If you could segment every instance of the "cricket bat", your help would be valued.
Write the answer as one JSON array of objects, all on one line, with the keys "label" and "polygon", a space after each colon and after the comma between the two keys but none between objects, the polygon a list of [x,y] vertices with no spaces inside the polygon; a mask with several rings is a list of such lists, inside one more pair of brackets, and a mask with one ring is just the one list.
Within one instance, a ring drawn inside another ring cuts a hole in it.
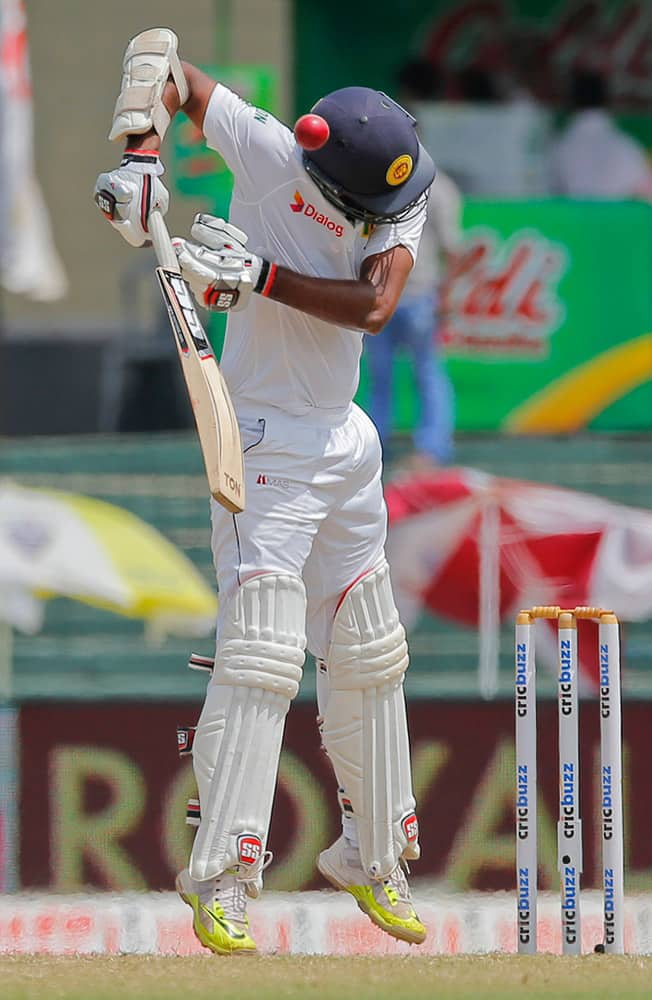
[{"label": "cricket bat", "polygon": [[215,500],[231,512],[240,513],[245,507],[245,491],[243,457],[239,428],[228,390],[211,346],[196,312],[189,286],[181,276],[175,252],[163,216],[156,210],[149,214],[148,227],[159,264],[156,273],[174,335],[181,367],[192,406],[210,491]]}]

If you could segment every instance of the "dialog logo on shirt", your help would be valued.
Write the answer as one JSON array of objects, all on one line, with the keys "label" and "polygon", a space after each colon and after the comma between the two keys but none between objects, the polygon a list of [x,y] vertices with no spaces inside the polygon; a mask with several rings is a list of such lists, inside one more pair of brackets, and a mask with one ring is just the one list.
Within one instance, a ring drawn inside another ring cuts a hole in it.
[{"label": "dialog logo on shirt", "polygon": [[340,224],[335,222],[326,215],[318,211],[316,207],[311,203],[305,201],[298,190],[295,190],[293,202],[290,203],[290,210],[296,214],[302,214],[316,223],[323,226],[328,230],[334,233],[337,238],[342,238],[344,231],[344,227]]}]

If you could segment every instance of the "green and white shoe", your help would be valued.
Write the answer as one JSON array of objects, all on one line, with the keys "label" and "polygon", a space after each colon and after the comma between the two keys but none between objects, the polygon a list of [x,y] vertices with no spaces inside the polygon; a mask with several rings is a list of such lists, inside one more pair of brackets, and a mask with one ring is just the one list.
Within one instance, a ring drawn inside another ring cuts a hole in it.
[{"label": "green and white shoe", "polygon": [[249,883],[250,879],[243,878],[239,868],[233,868],[223,873],[216,879],[205,882],[198,882],[191,877],[188,869],[182,870],[176,878],[176,888],[180,896],[193,910],[193,931],[203,946],[220,955],[235,955],[256,954],[256,945],[249,931],[249,922],[246,911],[247,897],[259,895],[257,889]]},{"label": "green and white shoe", "polygon": [[317,865],[320,872],[334,887],[349,892],[355,899],[359,908],[367,915],[374,924],[393,937],[414,944],[421,944],[426,938],[426,929],[415,912],[405,872],[400,862],[386,879],[371,879],[362,868],[358,849],[353,847],[342,834],[335,843],[319,855]]}]

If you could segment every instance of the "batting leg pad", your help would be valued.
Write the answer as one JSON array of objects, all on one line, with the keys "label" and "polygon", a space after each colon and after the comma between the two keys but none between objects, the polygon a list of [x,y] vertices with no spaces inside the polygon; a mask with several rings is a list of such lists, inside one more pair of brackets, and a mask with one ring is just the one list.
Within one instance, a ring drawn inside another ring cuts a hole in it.
[{"label": "batting leg pad", "polygon": [[356,821],[362,864],[369,875],[378,879],[391,873],[401,857],[419,858],[418,832],[412,788],[409,745],[403,679],[409,661],[404,629],[400,623],[391,588],[388,564],[384,564],[365,576],[348,591],[335,616],[327,666],[329,686],[328,700],[323,712],[322,739],[340,784],[344,788]]},{"label": "batting leg pad", "polygon": [[234,865],[254,865],[265,849],[286,715],[299,688],[305,653],[306,594],[302,580],[292,575],[268,574],[249,579],[236,593],[218,640],[215,665],[194,739],[193,762],[201,806],[201,820],[191,854],[190,873],[198,881],[213,878]]}]

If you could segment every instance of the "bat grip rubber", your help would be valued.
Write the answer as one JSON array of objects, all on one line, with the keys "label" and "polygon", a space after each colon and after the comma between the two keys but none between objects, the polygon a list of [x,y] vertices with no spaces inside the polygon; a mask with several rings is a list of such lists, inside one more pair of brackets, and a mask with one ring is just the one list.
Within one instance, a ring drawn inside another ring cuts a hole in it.
[{"label": "bat grip rubber", "polygon": [[159,264],[167,269],[180,272],[178,262],[164,218],[158,210],[153,210],[148,217],[148,228],[151,239]]}]

